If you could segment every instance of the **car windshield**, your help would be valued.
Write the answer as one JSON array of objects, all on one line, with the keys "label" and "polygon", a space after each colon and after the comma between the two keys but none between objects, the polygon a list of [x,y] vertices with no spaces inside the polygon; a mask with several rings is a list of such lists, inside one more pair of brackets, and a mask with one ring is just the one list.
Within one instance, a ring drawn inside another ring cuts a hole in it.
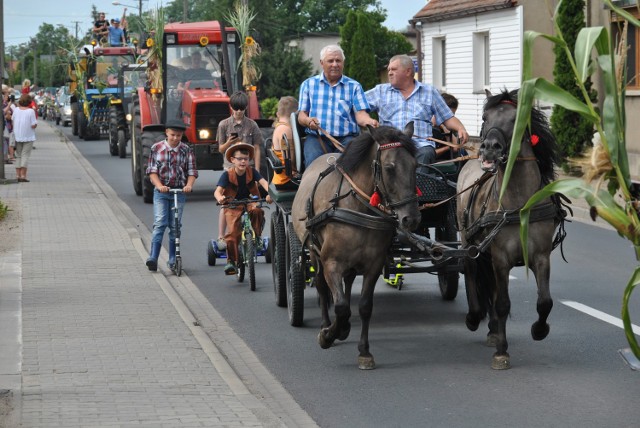
[{"label": "car windshield", "polygon": [[130,64],[134,62],[134,57],[131,55],[123,55],[119,56],[96,56],[96,71],[95,82],[98,84],[102,84],[108,87],[117,87],[117,79],[118,73],[122,65],[126,63]]}]

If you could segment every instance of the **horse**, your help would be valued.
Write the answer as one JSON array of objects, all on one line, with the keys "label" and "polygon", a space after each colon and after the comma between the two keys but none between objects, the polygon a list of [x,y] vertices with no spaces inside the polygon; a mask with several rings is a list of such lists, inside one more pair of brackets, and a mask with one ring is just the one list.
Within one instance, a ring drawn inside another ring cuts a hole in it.
[{"label": "horse", "polygon": [[[464,274],[469,308],[466,317],[466,327],[474,332],[489,312],[487,344],[496,348],[491,365],[493,369],[510,369],[510,364],[506,334],[506,323],[511,304],[508,291],[509,273],[513,267],[525,265],[519,230],[519,211],[534,193],[553,180],[558,159],[556,143],[545,116],[540,110],[532,109],[529,131],[525,134],[505,192],[500,203],[499,194],[502,185],[516,117],[518,89],[510,92],[505,89],[501,94],[491,95],[488,91],[483,110],[483,121],[478,161],[470,161],[461,169],[457,183],[457,219],[463,246],[477,245],[480,250],[479,258],[464,258]],[[528,266],[533,272],[537,285],[537,307],[538,319],[531,326],[531,337],[537,341],[545,339],[551,329],[546,321],[554,304],[550,294],[550,253],[564,238],[564,213],[557,198],[544,200],[532,209],[528,242]],[[555,238],[553,233],[561,225]]]},{"label": "horse", "polygon": [[[398,228],[409,231],[416,228],[421,218],[418,208],[416,190],[416,147],[411,138],[413,134],[413,121],[403,131],[390,127],[368,128],[368,133],[364,132],[352,140],[341,155],[326,154],[315,160],[305,171],[293,203],[291,216],[296,235],[308,250],[310,262],[316,271],[315,282],[322,313],[322,326],[317,340],[322,349],[328,349],[336,340],[346,340],[350,332],[350,302],[352,285],[357,274],[363,274],[363,279],[359,310],[362,326],[359,344],[358,367],[363,370],[375,369],[375,361],[369,350],[368,330],[372,313],[374,289],[383,267],[394,236]],[[329,305],[332,300],[334,304],[335,318],[332,323],[329,313]]]}]

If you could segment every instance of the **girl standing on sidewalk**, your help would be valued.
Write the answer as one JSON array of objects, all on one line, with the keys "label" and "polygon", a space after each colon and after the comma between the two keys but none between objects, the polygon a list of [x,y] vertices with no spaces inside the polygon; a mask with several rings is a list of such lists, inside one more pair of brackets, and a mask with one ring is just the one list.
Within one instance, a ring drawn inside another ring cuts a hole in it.
[{"label": "girl standing on sidewalk", "polygon": [[16,142],[16,149],[15,153],[16,161],[16,174],[18,182],[30,182],[26,177],[27,173],[27,166],[33,145],[36,138],[35,129],[37,126],[37,121],[34,110],[30,106],[32,99],[28,94],[22,94],[18,102],[18,107],[14,110],[12,119],[13,121],[13,129]]}]

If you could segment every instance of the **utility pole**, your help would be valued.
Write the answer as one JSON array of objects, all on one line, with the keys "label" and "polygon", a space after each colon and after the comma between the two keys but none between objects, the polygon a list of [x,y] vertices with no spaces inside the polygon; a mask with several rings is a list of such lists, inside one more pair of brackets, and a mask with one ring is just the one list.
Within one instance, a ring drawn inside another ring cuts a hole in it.
[{"label": "utility pole", "polygon": [[144,0],[139,0],[139,16],[141,20],[142,16],[142,7],[143,9],[142,2]]},{"label": "utility pole", "polygon": [[75,38],[78,39],[78,24],[82,22],[80,21],[72,21],[70,22],[75,24]]},{"label": "utility pole", "polygon": [[183,22],[187,22],[188,16],[188,0],[183,0]]}]

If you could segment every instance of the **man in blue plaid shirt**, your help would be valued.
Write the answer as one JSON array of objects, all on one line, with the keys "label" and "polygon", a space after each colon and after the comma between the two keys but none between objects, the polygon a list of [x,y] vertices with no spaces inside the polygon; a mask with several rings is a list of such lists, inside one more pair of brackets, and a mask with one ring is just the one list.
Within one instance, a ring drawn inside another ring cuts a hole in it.
[{"label": "man in blue plaid shirt", "polygon": [[166,124],[166,139],[153,145],[147,166],[146,172],[154,188],[153,204],[154,208],[154,219],[150,255],[145,264],[150,271],[157,271],[157,263],[165,230],[169,226],[169,259],[168,266],[171,270],[175,269],[176,252],[175,243],[176,232],[174,223],[171,216],[171,210],[173,203],[173,197],[169,189],[182,189],[184,193],[178,193],[178,214],[180,223],[186,198],[185,193],[190,193],[198,175],[194,152],[187,144],[180,142],[186,128],[184,123],[177,119]]},{"label": "man in blue plaid shirt", "polygon": [[306,137],[304,145],[304,160],[307,168],[313,160],[325,153],[338,151],[328,139],[319,137],[319,128],[321,128],[345,146],[359,133],[359,126],[378,126],[378,122],[370,117],[368,113],[369,107],[360,83],[348,77],[343,75],[344,63],[345,58],[343,50],[337,45],[324,46],[320,53],[320,62],[323,72],[304,81],[301,86],[299,98],[299,109],[298,122],[306,128]]},{"label": "man in blue plaid shirt", "polygon": [[[427,139],[432,136],[432,117],[438,125],[444,124],[446,128],[457,132],[460,144],[465,144],[468,140],[468,134],[464,126],[454,115],[439,92],[431,85],[419,82],[414,79],[414,67],[412,59],[406,55],[396,55],[390,59],[388,67],[389,83],[381,84],[366,92],[366,97],[372,111],[378,111],[380,125],[391,126],[402,130],[410,120],[414,122],[414,134],[413,139],[418,148],[417,159],[420,164],[430,164],[436,161],[435,142]],[[427,168],[418,168],[418,171],[426,172]]]}]

